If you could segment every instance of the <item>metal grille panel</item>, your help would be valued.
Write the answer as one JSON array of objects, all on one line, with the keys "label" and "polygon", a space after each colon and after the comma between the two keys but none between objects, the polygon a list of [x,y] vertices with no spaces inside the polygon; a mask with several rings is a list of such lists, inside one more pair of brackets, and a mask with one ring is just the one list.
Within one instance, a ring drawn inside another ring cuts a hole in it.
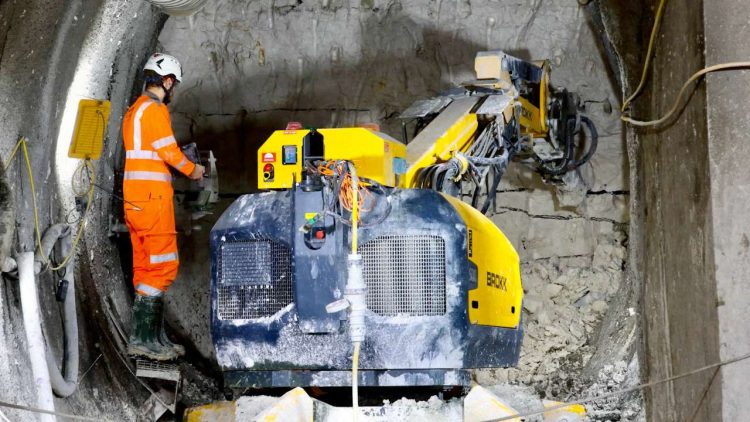
[{"label": "metal grille panel", "polygon": [[218,310],[219,319],[224,320],[260,318],[273,315],[293,301],[291,255],[290,249],[281,243],[270,240],[262,239],[242,242],[227,242],[222,244],[219,263]]},{"label": "metal grille panel", "polygon": [[441,237],[428,235],[384,235],[365,243],[360,249],[363,259],[363,269],[367,292],[367,307],[375,313],[384,316],[406,315],[411,316],[426,316],[443,315],[446,311],[446,295],[445,242]]}]

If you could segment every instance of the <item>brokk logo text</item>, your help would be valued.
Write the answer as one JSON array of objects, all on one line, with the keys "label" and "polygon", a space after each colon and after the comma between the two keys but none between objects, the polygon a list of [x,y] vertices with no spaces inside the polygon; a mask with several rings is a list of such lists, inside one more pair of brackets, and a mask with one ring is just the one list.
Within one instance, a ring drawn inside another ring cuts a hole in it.
[{"label": "brokk logo text", "polygon": [[488,286],[500,289],[507,292],[507,278],[501,275],[493,273],[488,271],[487,274],[487,284]]}]

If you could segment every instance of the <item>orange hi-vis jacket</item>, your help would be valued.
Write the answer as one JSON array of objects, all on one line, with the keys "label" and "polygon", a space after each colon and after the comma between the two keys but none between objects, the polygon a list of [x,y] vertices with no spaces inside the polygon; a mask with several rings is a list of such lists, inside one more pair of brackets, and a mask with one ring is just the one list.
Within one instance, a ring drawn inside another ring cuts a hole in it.
[{"label": "orange hi-vis jacket", "polygon": [[126,223],[130,232],[133,249],[133,281],[136,291],[143,295],[157,296],[166,291],[176,277],[179,264],[175,228],[172,181],[169,165],[186,175],[190,175],[196,166],[186,158],[176,143],[167,106],[161,103],[156,97],[144,92],[130,108],[123,119],[122,130],[126,157],[123,181],[123,192]]}]

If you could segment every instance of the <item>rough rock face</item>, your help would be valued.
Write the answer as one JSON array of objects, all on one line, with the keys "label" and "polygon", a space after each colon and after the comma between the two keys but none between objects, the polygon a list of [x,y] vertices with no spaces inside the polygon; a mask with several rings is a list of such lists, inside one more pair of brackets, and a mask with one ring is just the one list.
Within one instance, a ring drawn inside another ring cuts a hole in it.
[{"label": "rough rock face", "polygon": [[[576,2],[510,1],[363,0],[271,1],[232,1],[210,3],[192,18],[170,18],[159,39],[165,50],[185,62],[185,78],[174,106],[174,122],[178,138],[215,149],[221,174],[223,192],[244,192],[255,189],[255,149],[274,130],[283,128],[289,120],[320,127],[351,125],[367,121],[379,123],[383,131],[397,136],[401,133],[397,114],[415,100],[428,97],[472,77],[475,52],[498,48],[527,59],[550,58],[553,83],[579,93],[600,133],[599,148],[591,164],[581,169],[578,188],[566,191],[544,184],[539,177],[514,163],[501,186],[492,218],[508,236],[521,255],[526,296],[524,319],[527,336],[518,369],[477,371],[477,379],[484,384],[507,382],[529,384],[560,399],[583,388],[549,388],[567,378],[598,377],[603,365],[589,365],[591,356],[604,353],[601,344],[618,344],[605,354],[626,367],[632,358],[634,317],[628,300],[614,301],[616,297],[630,298],[632,289],[624,275],[628,226],[628,177],[622,128],[616,114],[607,114],[605,100],[615,104],[619,96],[611,81],[584,12]],[[201,264],[184,265],[171,301],[176,304],[193,301],[196,290],[207,289],[208,269]],[[172,306],[176,323],[188,330],[204,330],[209,306],[202,302],[198,310],[190,306]],[[188,332],[199,352],[208,358],[213,354],[208,333]],[[204,255],[205,236],[181,239],[189,254]],[[637,371],[631,371],[627,383],[637,379]]]},{"label": "rough rock face", "polygon": [[[244,191],[253,186],[255,165],[254,148],[270,134],[292,120],[321,127],[350,125],[367,121],[379,123],[386,133],[401,134],[397,115],[415,100],[427,97],[474,77],[473,62],[477,50],[501,49],[526,59],[549,58],[552,62],[554,84],[579,92],[593,114],[600,114],[603,100],[617,101],[582,8],[573,2],[509,1],[475,2],[464,1],[326,0],[300,2],[292,0],[260,1],[236,0],[210,3],[192,18],[169,18],[159,38],[165,50],[177,56],[185,65],[185,76],[174,104],[174,124],[181,139],[190,138],[216,148],[220,157],[249,157],[232,163],[222,162],[224,168],[238,171],[222,185],[227,189]],[[620,122],[614,115],[594,116],[603,138],[589,180],[593,191],[626,189]]]}]

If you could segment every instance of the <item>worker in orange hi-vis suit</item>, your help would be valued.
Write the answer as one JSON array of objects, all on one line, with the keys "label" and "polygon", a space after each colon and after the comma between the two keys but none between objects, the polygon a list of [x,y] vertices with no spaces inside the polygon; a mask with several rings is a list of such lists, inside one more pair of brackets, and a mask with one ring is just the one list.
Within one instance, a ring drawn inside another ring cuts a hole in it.
[{"label": "worker in orange hi-vis suit", "polygon": [[149,58],[144,68],[145,91],[127,111],[122,124],[123,138],[126,156],[123,186],[125,220],[130,232],[133,254],[133,281],[136,293],[133,308],[132,330],[127,353],[132,356],[141,356],[156,360],[170,360],[184,354],[184,348],[170,341],[164,332],[164,294],[175,279],[178,271],[178,257],[170,166],[193,180],[200,180],[204,173],[204,167],[188,160],[176,143],[167,106],[170,101],[176,86],[182,80],[182,69],[177,59],[168,55],[156,53]]}]

